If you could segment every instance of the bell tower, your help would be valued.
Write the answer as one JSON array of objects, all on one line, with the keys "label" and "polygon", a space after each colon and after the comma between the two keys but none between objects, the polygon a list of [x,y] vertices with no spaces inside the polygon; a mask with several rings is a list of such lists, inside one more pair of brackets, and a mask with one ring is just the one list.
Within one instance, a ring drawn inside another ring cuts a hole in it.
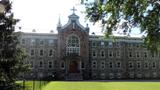
[{"label": "bell tower", "polygon": [[74,77],[73,75],[79,76],[79,79],[82,79],[88,77],[83,75],[84,72],[86,76],[87,74],[88,68],[89,56],[89,43],[88,45],[89,39],[89,29],[88,24],[85,28],[84,26],[80,24],[79,20],[79,16],[75,14],[76,9],[73,6],[73,9],[70,9],[74,12],[72,14],[68,16],[69,19],[67,23],[63,26],[61,25],[60,20],[60,18],[57,26],[58,34],[58,57],[59,61],[57,62],[65,62],[65,69],[62,71],[60,72],[64,72],[67,76],[63,76],[67,79],[74,79]]}]

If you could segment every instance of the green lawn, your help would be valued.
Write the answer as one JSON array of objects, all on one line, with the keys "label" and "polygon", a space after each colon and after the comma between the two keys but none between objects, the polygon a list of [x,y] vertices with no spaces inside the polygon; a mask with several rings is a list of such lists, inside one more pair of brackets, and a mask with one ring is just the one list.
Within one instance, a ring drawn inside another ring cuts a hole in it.
[{"label": "green lawn", "polygon": [[[65,82],[61,81],[55,81],[51,82],[47,82],[49,83],[44,82],[40,84],[43,85],[41,90],[156,90],[160,90],[160,82],[71,82],[63,81]],[[31,88],[27,88],[24,90],[33,90],[33,86],[32,88],[33,82],[29,81],[31,82],[26,82],[26,86],[28,87],[28,86]],[[40,83],[37,81],[35,85],[35,90],[40,90],[39,88]]]}]

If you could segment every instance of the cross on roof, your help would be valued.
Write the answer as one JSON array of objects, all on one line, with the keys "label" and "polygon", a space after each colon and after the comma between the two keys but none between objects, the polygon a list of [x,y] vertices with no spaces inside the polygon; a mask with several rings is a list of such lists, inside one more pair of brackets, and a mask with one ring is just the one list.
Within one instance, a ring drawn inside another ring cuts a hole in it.
[{"label": "cross on roof", "polygon": [[77,8],[76,10],[74,6],[71,10],[72,10],[74,15],[75,11],[77,11]]}]

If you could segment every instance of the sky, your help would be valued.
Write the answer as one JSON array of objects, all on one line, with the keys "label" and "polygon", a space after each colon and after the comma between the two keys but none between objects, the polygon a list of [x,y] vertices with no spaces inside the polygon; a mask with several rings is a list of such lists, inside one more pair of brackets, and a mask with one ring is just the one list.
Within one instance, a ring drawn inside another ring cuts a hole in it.
[{"label": "sky", "polygon": [[82,12],[86,11],[85,10],[84,6],[80,4],[80,0],[12,0],[13,4],[12,5],[12,10],[14,13],[14,17],[21,20],[20,21],[17,25],[17,29],[15,30],[19,31],[18,28],[18,27],[22,27],[21,31],[26,32],[32,32],[33,28],[34,30],[35,28],[36,32],[43,33],[48,33],[52,30],[55,32],[53,33],[57,33],[56,28],[59,19],[58,18],[60,17],[62,25],[64,25],[66,24],[68,20],[68,16],[72,14],[72,13],[71,9],[74,7],[78,10],[75,12],[80,18],[80,23],[85,27],[88,22],[90,29],[90,33],[94,32],[98,34],[102,34],[101,31],[100,24],[93,25],[93,23],[91,23],[85,20],[85,14],[83,13]]},{"label": "sky", "polygon": [[[90,34],[93,32],[95,32],[96,35],[103,35],[101,32],[101,25],[98,23],[97,22],[94,26],[91,22],[85,20],[85,14],[81,12],[83,12],[85,11],[85,7],[82,5],[80,3],[81,0],[12,0],[13,4],[12,5],[12,11],[14,12],[14,16],[16,19],[20,19],[20,21],[17,25],[16,27],[16,31],[30,32],[34,29],[39,33],[48,33],[52,30],[55,32],[53,33],[57,33],[57,32],[56,28],[58,23],[59,17],[60,17],[62,25],[65,25],[68,21],[68,16],[72,14],[73,12],[70,10],[74,7],[78,10],[75,12],[80,18],[79,20],[82,25],[85,26],[87,25],[85,24],[89,24],[90,30]],[[18,27],[22,27],[21,31],[20,29],[19,31]],[[138,34],[137,32],[133,32],[133,34]]]}]

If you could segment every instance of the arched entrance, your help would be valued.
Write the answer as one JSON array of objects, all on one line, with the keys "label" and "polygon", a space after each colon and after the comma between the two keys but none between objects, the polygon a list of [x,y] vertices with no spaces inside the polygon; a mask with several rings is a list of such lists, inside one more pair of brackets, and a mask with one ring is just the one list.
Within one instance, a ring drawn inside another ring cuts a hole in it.
[{"label": "arched entrance", "polygon": [[78,73],[79,71],[79,67],[78,69],[79,66],[78,61],[71,61],[69,65],[69,73]]}]

